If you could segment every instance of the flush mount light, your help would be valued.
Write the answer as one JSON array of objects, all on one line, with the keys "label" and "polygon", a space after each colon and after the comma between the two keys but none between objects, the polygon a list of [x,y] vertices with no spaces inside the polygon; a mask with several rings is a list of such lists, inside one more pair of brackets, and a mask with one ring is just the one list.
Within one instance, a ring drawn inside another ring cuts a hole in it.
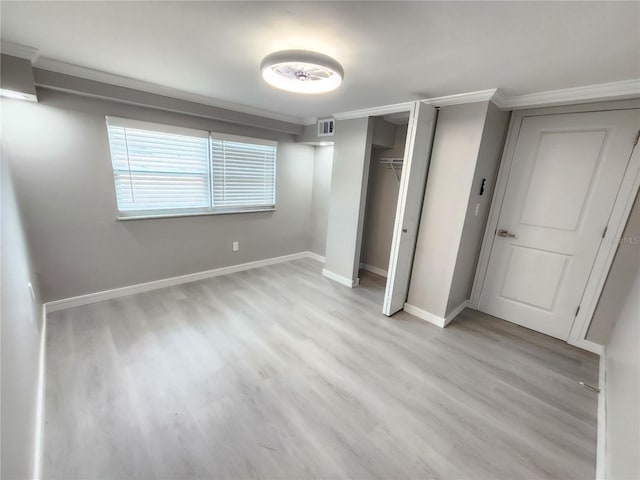
[{"label": "flush mount light", "polygon": [[342,82],[344,73],[340,64],[331,57],[316,52],[301,50],[287,50],[273,53],[264,58],[261,64],[261,68],[263,79],[272,86],[284,90],[297,93],[314,94],[327,92],[338,88]]}]

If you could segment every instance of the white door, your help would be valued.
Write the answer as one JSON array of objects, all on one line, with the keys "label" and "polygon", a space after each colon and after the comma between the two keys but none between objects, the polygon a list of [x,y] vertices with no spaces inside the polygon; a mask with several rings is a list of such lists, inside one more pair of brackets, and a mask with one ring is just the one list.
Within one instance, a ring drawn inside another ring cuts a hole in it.
[{"label": "white door", "polygon": [[479,310],[560,339],[567,340],[629,159],[640,124],[640,110],[626,110],[524,117],[518,135],[484,285],[480,297]]},{"label": "white door", "polygon": [[391,315],[402,309],[406,300],[416,242],[420,216],[424,194],[437,113],[436,109],[432,106],[422,102],[417,102],[410,115],[401,179],[400,184],[394,229],[391,246],[387,280],[382,312],[386,315]]}]

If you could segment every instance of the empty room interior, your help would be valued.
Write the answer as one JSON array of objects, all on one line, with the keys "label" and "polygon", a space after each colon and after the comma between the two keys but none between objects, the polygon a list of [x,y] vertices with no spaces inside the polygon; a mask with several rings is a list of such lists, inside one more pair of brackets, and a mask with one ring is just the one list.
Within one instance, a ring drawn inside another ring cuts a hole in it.
[{"label": "empty room interior", "polygon": [[3,480],[220,479],[559,479],[638,480],[640,471],[640,2],[428,2],[0,1],[1,272],[1,439],[0,475]]}]

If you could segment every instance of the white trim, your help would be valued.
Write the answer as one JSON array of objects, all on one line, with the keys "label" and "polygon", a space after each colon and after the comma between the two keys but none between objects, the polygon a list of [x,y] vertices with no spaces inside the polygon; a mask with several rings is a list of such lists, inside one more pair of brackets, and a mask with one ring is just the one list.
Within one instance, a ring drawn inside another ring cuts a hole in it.
[{"label": "white trim", "polygon": [[243,271],[298,259],[310,257],[310,252],[303,251],[298,253],[235,265],[199,272],[133,285],[92,293],[74,297],[53,301],[45,303],[48,312],[53,312],[65,309],[144,292],[228,274]]},{"label": "white trim", "polygon": [[590,101],[608,100],[632,98],[640,96],[640,79],[631,79],[622,81],[583,86],[570,88],[546,91],[516,96],[506,97],[503,102],[503,109],[514,110],[533,107],[560,105],[567,105],[573,103],[582,103]]},{"label": "white trim", "polygon": [[464,309],[469,307],[471,303],[467,300],[461,304],[449,313],[445,318],[445,326],[447,325],[457,317]]},{"label": "white trim", "polygon": [[426,321],[435,325],[443,329],[445,325],[445,318],[437,316],[415,306],[405,302],[404,307],[404,311],[422,320]]},{"label": "white trim", "polygon": [[20,58],[28,60],[32,63],[37,59],[39,54],[39,50],[35,48],[28,46],[7,41],[3,40],[0,43],[0,52],[3,54]]},{"label": "white trim", "polygon": [[382,277],[387,278],[388,274],[388,271],[381,268],[377,267],[364,263],[360,263],[360,269],[362,269],[370,272]]},{"label": "white trim", "polygon": [[45,372],[46,366],[46,339],[47,311],[46,304],[42,304],[42,309],[41,330],[40,337],[38,367],[36,413],[34,441],[34,463],[32,476],[34,480],[38,480],[42,478],[42,464],[44,448],[44,439],[43,432],[45,419],[44,418],[46,378]]},{"label": "white trim", "polygon": [[[575,341],[571,341],[571,339],[567,340],[567,343],[600,356],[601,356],[604,348],[602,345],[586,339],[587,338],[583,338]],[[575,319],[574,322],[575,325]]]},{"label": "white trim", "polygon": [[312,259],[324,264],[325,262],[325,256],[322,256],[316,253],[312,252],[308,251],[310,252],[307,252],[307,256]]},{"label": "white trim", "polygon": [[606,403],[606,366],[605,349],[603,348],[599,363],[599,378],[598,387],[600,391],[598,395],[597,424],[597,441],[596,464],[596,480],[606,480],[606,422],[607,418]]},{"label": "white trim", "polygon": [[492,100],[496,94],[498,90],[497,88],[479,91],[469,92],[432,98],[423,100],[426,103],[438,107],[472,103]]},{"label": "white trim", "polygon": [[226,101],[165,86],[158,84],[118,75],[44,57],[39,57],[33,62],[33,66],[40,69],[94,81],[169,97],[215,107],[231,110],[238,112],[267,118],[297,124],[302,124],[302,118],[286,115],[249,106]]},{"label": "white trim", "polygon": [[445,317],[441,317],[433,314],[408,303],[404,303],[404,311],[419,318],[442,328],[446,327],[452,321],[466,308],[470,306],[469,301],[465,301],[453,310],[450,314]]},{"label": "white trim", "polygon": [[339,113],[332,115],[336,120],[342,120],[353,119],[372,116],[380,116],[390,114],[392,113],[407,112],[413,108],[415,101],[411,101],[391,105],[368,108]]},{"label": "white trim", "polygon": [[325,268],[322,271],[322,275],[330,279],[348,287],[352,288],[358,285],[360,280],[359,278],[353,279],[348,278],[330,271]]},{"label": "white trim", "polygon": [[[503,110],[514,110],[537,107],[575,104],[608,100],[616,100],[640,97],[640,78],[628,80],[554,90],[544,91],[521,95],[509,96],[497,88],[436,97],[420,100],[426,103],[439,107],[477,102],[490,100]],[[334,114],[335,119],[350,119],[371,116],[376,116],[408,110],[412,102],[355,110]],[[305,118],[302,124],[307,125],[313,124],[318,120],[314,118]]]},{"label": "white trim", "polygon": [[[567,343],[599,355],[602,355],[602,346],[585,338],[616,252],[617,243],[613,240],[619,238],[622,234],[636,195],[640,189],[640,148],[635,147],[625,173],[609,219],[607,237],[602,241],[581,300],[581,308],[573,323]],[[488,269],[488,265],[507,185],[516,145],[523,119],[529,116],[551,114],[564,114],[577,113],[582,110],[574,106],[567,106],[550,109],[535,109],[515,112],[512,116],[502,157],[495,189],[485,230],[472,290],[470,306],[475,309],[480,310],[479,300]],[[595,106],[593,111],[603,111],[608,108],[604,106]]]},{"label": "white trim", "polygon": [[501,90],[497,89],[495,93],[491,99],[492,102],[502,110],[508,110],[510,109],[506,107],[507,100],[508,102],[508,97]]}]

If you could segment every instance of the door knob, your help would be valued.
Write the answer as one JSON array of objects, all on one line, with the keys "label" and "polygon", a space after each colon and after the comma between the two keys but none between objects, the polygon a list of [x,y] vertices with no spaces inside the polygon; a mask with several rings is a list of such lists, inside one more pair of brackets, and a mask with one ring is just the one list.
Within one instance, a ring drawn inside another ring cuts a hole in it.
[{"label": "door knob", "polygon": [[516,238],[516,235],[511,233],[507,230],[503,229],[499,229],[497,232],[497,235],[501,237],[512,238]]},{"label": "door knob", "polygon": [[407,233],[408,231],[408,229],[404,228],[402,230],[403,233]]}]

